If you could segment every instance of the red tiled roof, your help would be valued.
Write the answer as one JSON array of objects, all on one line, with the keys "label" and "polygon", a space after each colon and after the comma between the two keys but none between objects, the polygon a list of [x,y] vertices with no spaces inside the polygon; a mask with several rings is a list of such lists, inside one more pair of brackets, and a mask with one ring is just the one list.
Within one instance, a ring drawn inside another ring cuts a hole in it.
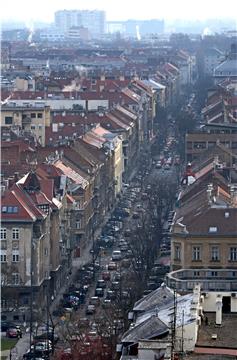
[{"label": "red tiled roof", "polygon": [[17,207],[18,211],[15,213],[6,213],[2,211],[1,214],[1,218],[2,222],[7,221],[29,221],[31,222],[36,220],[36,215],[35,217],[34,211],[31,210],[23,200],[17,189],[11,189],[13,190],[8,190],[4,193],[2,194],[1,201],[1,206],[2,208],[11,206],[13,207]]}]

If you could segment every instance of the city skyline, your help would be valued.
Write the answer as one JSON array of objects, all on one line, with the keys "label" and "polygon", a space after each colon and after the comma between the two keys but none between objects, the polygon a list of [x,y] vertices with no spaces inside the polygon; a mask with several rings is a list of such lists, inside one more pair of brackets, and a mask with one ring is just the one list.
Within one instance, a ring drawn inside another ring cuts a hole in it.
[{"label": "city skyline", "polygon": [[54,12],[65,9],[70,10],[74,9],[103,10],[106,12],[106,20],[111,21],[121,21],[129,19],[139,19],[143,20],[150,19],[165,19],[166,21],[179,20],[197,20],[202,21],[208,19],[225,19],[227,18],[234,19],[234,10],[236,7],[235,0],[226,0],[225,7],[213,0],[207,2],[203,0],[195,1],[191,0],[169,1],[161,4],[154,0],[147,0],[146,3],[128,3],[123,0],[118,3],[108,0],[88,0],[85,5],[81,5],[75,0],[68,0],[66,3],[62,0],[52,0],[47,4],[47,8],[43,7],[41,3],[37,3],[26,0],[19,2],[15,0],[5,4],[0,16],[1,22],[13,21],[17,22],[20,21],[28,24],[35,21],[50,22],[54,22]]}]

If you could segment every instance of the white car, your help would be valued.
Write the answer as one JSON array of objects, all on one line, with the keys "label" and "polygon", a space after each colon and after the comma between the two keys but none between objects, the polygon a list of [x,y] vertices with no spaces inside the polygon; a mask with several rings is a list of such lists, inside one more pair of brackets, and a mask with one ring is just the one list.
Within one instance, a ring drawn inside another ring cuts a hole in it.
[{"label": "white car", "polygon": [[112,261],[118,261],[122,259],[122,255],[120,250],[114,250],[112,254]]}]

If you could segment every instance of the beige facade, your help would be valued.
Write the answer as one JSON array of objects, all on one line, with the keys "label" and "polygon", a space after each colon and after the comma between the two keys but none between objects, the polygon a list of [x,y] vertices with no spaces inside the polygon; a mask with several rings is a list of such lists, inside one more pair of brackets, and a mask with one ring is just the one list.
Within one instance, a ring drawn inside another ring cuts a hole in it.
[{"label": "beige facade", "polygon": [[189,235],[184,236],[177,234],[172,234],[171,258],[172,270],[198,268],[208,268],[212,269],[219,268],[237,268],[237,238],[233,233],[233,237],[223,236],[218,237],[198,236],[193,237]]},{"label": "beige facade", "polygon": [[35,79],[29,77],[23,78],[17,77],[14,82],[14,90],[19,91],[35,91]]},{"label": "beige facade", "polygon": [[116,196],[121,192],[122,188],[122,182],[123,164],[123,150],[122,141],[121,139],[117,137],[116,141],[116,145],[114,151],[114,170],[115,188],[115,196]]},{"label": "beige facade", "polygon": [[50,125],[50,108],[48,107],[39,108],[35,107],[27,108],[26,106],[22,107],[2,106],[1,113],[1,127],[8,127],[20,131],[30,133],[35,136],[37,141],[43,146],[45,146],[45,127]]},{"label": "beige facade", "polygon": [[[203,133],[191,133],[186,135],[185,152],[187,161],[192,161],[199,158],[206,150],[210,150],[214,147],[219,144],[225,147],[230,150],[235,154],[237,153],[237,134],[219,133]],[[222,153],[223,155],[223,150]]]}]

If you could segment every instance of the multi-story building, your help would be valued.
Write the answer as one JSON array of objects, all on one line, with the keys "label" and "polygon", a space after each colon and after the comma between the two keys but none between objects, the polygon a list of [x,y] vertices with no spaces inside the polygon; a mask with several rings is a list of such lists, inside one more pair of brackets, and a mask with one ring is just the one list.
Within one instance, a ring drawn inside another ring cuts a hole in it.
[{"label": "multi-story building", "polygon": [[221,82],[226,79],[237,80],[237,48],[236,44],[232,44],[230,52],[226,60],[224,61],[214,69],[214,73],[213,75],[215,84],[217,84]]},{"label": "multi-story building", "polygon": [[34,106],[29,106],[26,102],[23,106],[19,106],[9,105],[8,104],[2,105],[1,114],[1,128],[10,128],[19,134],[30,134],[34,136],[36,141],[45,147],[45,128],[50,125],[50,108],[47,106],[40,107]]},{"label": "multi-story building", "polygon": [[[43,307],[51,297],[57,293],[65,276],[64,272],[69,269],[68,264],[62,270],[62,260],[64,244],[64,240],[61,235],[61,222],[64,215],[64,209],[62,209],[62,200],[65,189],[62,182],[59,196],[54,197],[54,180],[46,177],[41,177],[34,172],[30,172],[17,182],[8,190],[2,192],[1,209],[1,264],[2,286],[2,309],[7,317],[12,316],[16,316],[15,320],[29,320],[30,312],[28,307],[33,306],[35,310]],[[43,317],[41,313],[34,314],[39,319]],[[61,182],[61,174],[57,173],[57,177]],[[14,312],[9,313],[9,308],[14,308]]]},{"label": "multi-story building", "polygon": [[214,69],[224,60],[224,54],[219,49],[215,48],[208,48],[204,53],[204,68],[203,70],[205,75],[213,76]]},{"label": "multi-story building", "polygon": [[60,10],[55,13],[55,26],[61,29],[66,33],[70,28],[75,27],[84,27],[88,29],[92,37],[100,37],[104,34],[105,28],[105,12],[96,10]]},{"label": "multi-story building", "polygon": [[[212,133],[197,132],[191,133],[186,134],[185,151],[186,159],[189,163],[200,157],[202,153],[213,148],[216,148],[216,146],[223,146],[234,154],[236,154],[237,150],[237,138],[236,133]],[[233,128],[237,128],[233,124]]]}]

